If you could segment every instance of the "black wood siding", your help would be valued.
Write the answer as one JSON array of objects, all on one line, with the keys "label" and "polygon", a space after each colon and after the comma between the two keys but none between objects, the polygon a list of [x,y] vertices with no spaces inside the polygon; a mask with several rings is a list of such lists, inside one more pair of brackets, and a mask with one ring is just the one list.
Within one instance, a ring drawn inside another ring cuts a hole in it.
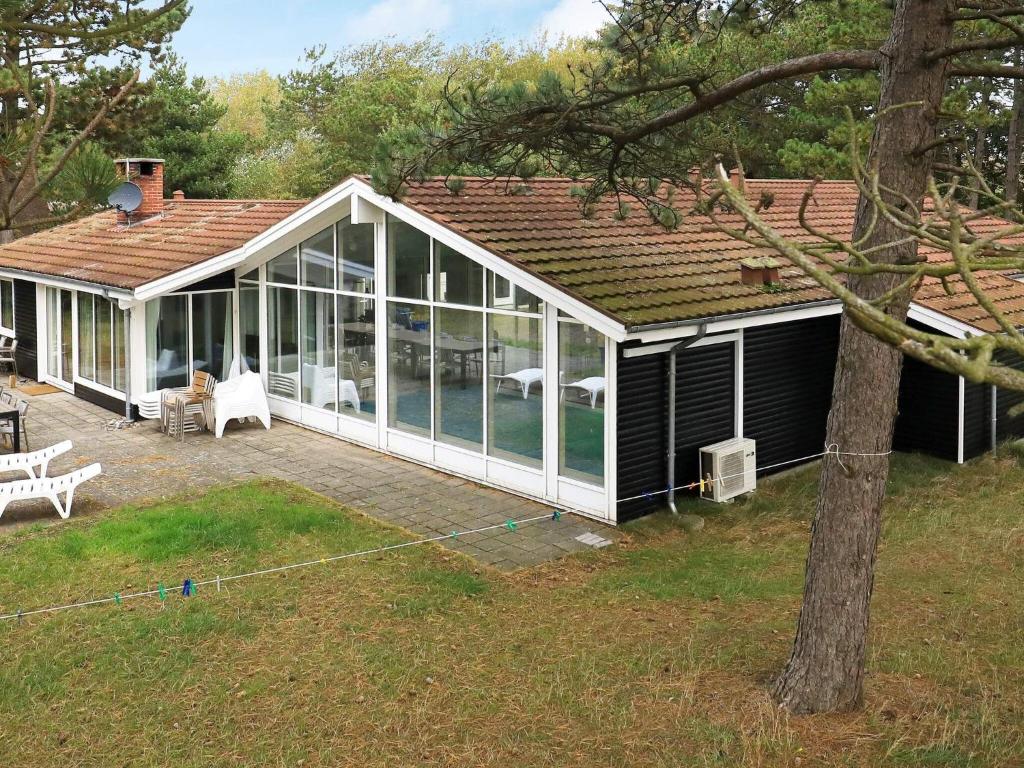
[{"label": "black wood siding", "polygon": [[[617,366],[617,454],[618,498],[626,498],[666,488],[667,426],[667,354],[658,354],[632,358],[623,358],[620,351]],[[651,513],[666,503],[662,495],[620,503],[617,512],[617,519],[621,522]]]},{"label": "black wood siding", "polygon": [[[125,404],[123,399],[116,398],[106,393],[96,390],[81,383],[76,382],[74,386],[74,392],[75,396],[106,409],[116,414],[123,416],[125,412]],[[133,415],[137,416],[137,407],[133,405]]]},{"label": "black wood siding", "polygon": [[[1012,418],[1009,414],[1010,409],[1024,401],[1024,392],[1000,389],[996,393],[997,403],[997,438],[1001,440],[1024,436],[1024,413]],[[997,360],[1005,365],[1009,365],[1019,370],[1024,370],[1024,361],[1019,356],[1004,353],[997,353]]]},{"label": "black wood siding", "polygon": [[833,316],[744,330],[744,436],[755,440],[759,468],[819,453],[823,450],[838,347],[839,317]]},{"label": "black wood siding", "polygon": [[991,385],[975,384],[967,382],[965,386],[964,409],[964,460],[966,460],[980,455],[991,449]]},{"label": "black wood siding", "polygon": [[958,451],[958,435],[959,399],[958,378],[911,358],[905,358],[898,402],[898,412],[894,431],[893,446],[895,450],[926,453],[956,462]]},{"label": "black wood siding", "polygon": [[38,369],[37,352],[38,348],[37,329],[36,284],[25,280],[13,280],[14,300],[15,330],[18,341],[17,359],[19,375],[33,379],[38,379]]},{"label": "black wood siding", "polygon": [[222,289],[233,289],[236,283],[233,269],[231,269],[200,281],[194,283],[182,288],[178,289],[178,292],[206,291]]},{"label": "black wood siding", "polygon": [[[621,352],[618,364],[618,480],[617,499],[646,494],[651,497],[619,503],[617,513],[618,522],[624,522],[665,507],[667,482],[667,353],[634,358],[621,358]],[[677,356],[676,449],[676,485],[694,482],[699,476],[699,447],[735,436],[735,344],[721,343],[693,349],[682,349]]]}]

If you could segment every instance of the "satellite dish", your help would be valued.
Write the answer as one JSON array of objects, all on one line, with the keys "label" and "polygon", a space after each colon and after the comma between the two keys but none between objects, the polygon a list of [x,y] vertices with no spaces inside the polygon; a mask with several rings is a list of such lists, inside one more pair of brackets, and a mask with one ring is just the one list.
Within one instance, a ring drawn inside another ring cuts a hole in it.
[{"label": "satellite dish", "polygon": [[108,200],[109,205],[121,212],[130,213],[137,209],[143,202],[143,191],[138,185],[132,182],[125,182],[121,184],[109,195]]}]

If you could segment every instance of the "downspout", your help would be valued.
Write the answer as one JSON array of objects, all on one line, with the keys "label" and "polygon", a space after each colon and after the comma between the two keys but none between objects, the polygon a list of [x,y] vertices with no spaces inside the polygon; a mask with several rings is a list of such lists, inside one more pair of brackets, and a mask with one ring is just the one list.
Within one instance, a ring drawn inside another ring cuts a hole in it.
[{"label": "downspout", "polygon": [[694,344],[704,338],[707,332],[707,323],[701,323],[696,334],[681,341],[673,346],[668,352],[668,426],[667,479],[668,484],[667,497],[668,506],[674,515],[678,514],[675,497],[676,433],[676,374],[677,352]]},{"label": "downspout", "polygon": [[994,384],[991,388],[991,408],[990,419],[991,417],[990,430],[991,453],[996,454],[997,450],[998,414],[998,389]]}]

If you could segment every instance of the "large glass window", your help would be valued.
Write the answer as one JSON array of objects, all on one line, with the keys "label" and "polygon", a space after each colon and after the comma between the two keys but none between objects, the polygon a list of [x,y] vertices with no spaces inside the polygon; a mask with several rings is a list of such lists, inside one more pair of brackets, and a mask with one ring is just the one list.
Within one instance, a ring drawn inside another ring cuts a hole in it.
[{"label": "large glass window", "polygon": [[338,224],[338,240],[340,276],[339,287],[346,291],[361,293],[373,293],[375,289],[374,235],[375,229],[374,224],[352,224],[348,217]]},{"label": "large glass window", "polygon": [[388,267],[388,294],[392,297],[424,300],[428,299],[430,251],[430,237],[412,226],[390,215],[387,221]]},{"label": "large glass window", "polygon": [[259,372],[260,348],[259,298],[259,285],[240,281],[239,286],[239,329],[241,348],[241,352],[248,368],[255,372]]},{"label": "large glass window", "polygon": [[297,248],[291,248],[268,262],[266,269],[267,281],[295,285],[297,281],[298,269]]},{"label": "large glass window", "polygon": [[495,309],[532,313],[540,313],[542,309],[542,303],[540,299],[528,291],[513,284],[510,280],[490,272],[488,282],[488,306]]},{"label": "large glass window", "polygon": [[126,351],[125,347],[127,334],[126,319],[128,314],[124,311],[114,312],[112,326],[114,342],[113,376],[115,389],[122,392],[126,391],[127,380],[126,375],[127,371],[126,364]]},{"label": "large glass window", "polygon": [[233,339],[232,294],[227,291],[191,294],[192,308],[192,371],[206,371],[220,381],[227,379],[233,354]]},{"label": "large glass window", "polygon": [[389,327],[388,332],[388,410],[389,426],[402,429],[429,437],[431,433],[431,414],[430,307],[390,302],[388,306]]},{"label": "large glass window", "polygon": [[150,390],[187,386],[190,378],[188,342],[188,297],[184,295],[170,295],[146,302],[147,364],[147,376],[148,386]]},{"label": "large glass window", "polygon": [[268,312],[268,393],[282,397],[298,400],[299,391],[298,320],[298,293],[295,289],[267,286]]},{"label": "large glass window", "polygon": [[478,450],[483,446],[483,381],[486,350],[483,335],[483,312],[438,307],[434,310],[436,319],[434,341],[435,417],[436,440]]},{"label": "large glass window", "polygon": [[95,381],[100,384],[112,388],[114,384],[113,323],[113,315],[117,315],[119,320],[123,322],[120,311],[107,299],[101,296],[96,296],[94,306],[96,351],[95,349],[96,371]]},{"label": "large glass window", "polygon": [[329,227],[303,242],[300,247],[300,260],[303,286],[330,289],[334,288],[334,275],[335,271],[334,256],[334,227]]},{"label": "large glass window", "polygon": [[320,408],[335,410],[338,397],[335,341],[334,294],[325,292],[303,291],[300,296],[302,315],[302,365],[301,374],[303,403]]},{"label": "large glass window", "polygon": [[575,321],[559,319],[559,474],[589,482],[604,483],[604,410],[606,378],[605,373],[605,338],[592,329]]},{"label": "large glass window", "polygon": [[484,273],[483,266],[452,249],[439,243],[435,243],[436,281],[434,299],[439,302],[479,306],[483,305]]},{"label": "large glass window", "polygon": [[543,463],[543,359],[542,320],[538,317],[496,314],[488,315],[488,359],[490,375],[488,410],[488,453],[493,456],[538,467]]},{"label": "large glass window", "polygon": [[376,416],[376,344],[374,302],[370,297],[339,295],[337,315],[341,348],[339,354],[340,371],[339,388],[339,408],[341,412],[371,420]]},{"label": "large glass window", "polygon": [[95,380],[95,331],[93,311],[93,294],[81,292],[77,294],[78,324],[78,376],[88,380]]}]

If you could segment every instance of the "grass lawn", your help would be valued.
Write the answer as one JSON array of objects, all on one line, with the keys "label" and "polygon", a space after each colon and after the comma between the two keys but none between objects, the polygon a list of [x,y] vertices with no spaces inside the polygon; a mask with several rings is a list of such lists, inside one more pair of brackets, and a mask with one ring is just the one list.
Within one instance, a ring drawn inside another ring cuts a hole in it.
[{"label": "grass lawn", "polygon": [[[0,763],[4,766],[410,766],[431,764],[465,766],[810,766],[1011,766],[1024,764],[1024,622],[1022,584],[1024,472],[1013,460],[982,459],[963,469],[916,457],[897,458],[878,572],[866,710],[856,715],[788,719],[770,704],[764,685],[786,658],[797,612],[816,473],[814,467],[765,484],[752,500],[727,507],[697,506],[709,518],[703,531],[687,536],[666,516],[633,524],[624,544],[505,577],[480,568],[460,556],[427,546],[250,580],[191,598],[149,599],[0,625]],[[213,492],[191,501],[117,512],[0,537],[0,611],[196,579],[400,541],[404,535],[287,485],[252,484]]]}]

